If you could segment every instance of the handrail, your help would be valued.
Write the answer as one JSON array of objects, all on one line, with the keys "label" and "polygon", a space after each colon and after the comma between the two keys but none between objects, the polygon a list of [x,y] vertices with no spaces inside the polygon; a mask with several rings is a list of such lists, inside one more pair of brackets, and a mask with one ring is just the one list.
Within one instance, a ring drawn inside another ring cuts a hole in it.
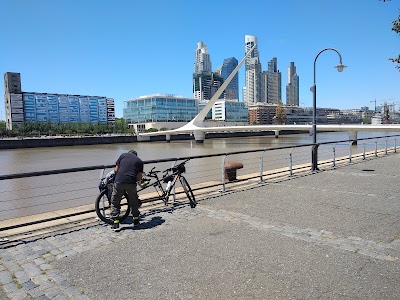
[{"label": "handrail", "polygon": [[[303,147],[312,146],[315,144],[304,144],[287,146],[266,148],[249,150],[238,151],[230,152],[225,152],[213,154],[192,156],[186,156],[174,158],[169,158],[153,160],[148,160],[144,161],[144,164],[151,164],[165,162],[176,161],[188,159],[206,158],[240,154],[261,152],[262,151],[270,151],[277,150],[298,148]],[[4,175],[0,175],[0,180],[33,177],[37,176],[50,175],[62,174],[67,173],[87,171],[103,169],[110,168],[114,168],[115,164],[111,165],[102,165],[82,167],[61,169],[40,171],[34,172],[20,173]],[[353,142],[355,140],[349,139],[345,140],[326,142],[317,143],[316,145],[323,145],[335,143]],[[357,139],[357,141],[362,140],[370,140],[379,138],[396,137],[400,135],[388,135],[386,136],[374,137]]]}]

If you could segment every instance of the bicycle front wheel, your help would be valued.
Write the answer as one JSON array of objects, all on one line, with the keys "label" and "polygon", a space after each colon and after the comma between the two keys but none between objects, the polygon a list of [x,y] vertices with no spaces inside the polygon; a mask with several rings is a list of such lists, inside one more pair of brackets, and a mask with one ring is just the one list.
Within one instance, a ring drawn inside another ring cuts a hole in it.
[{"label": "bicycle front wheel", "polygon": [[[110,200],[112,200],[107,197],[107,191],[103,190],[97,197],[96,199],[95,206],[96,213],[100,220],[104,222],[109,224],[113,224],[113,220],[111,217],[111,209]],[[121,200],[121,205],[120,214],[118,220],[122,221],[126,219],[129,215],[130,209],[126,195],[124,195]]]},{"label": "bicycle front wheel", "polygon": [[181,184],[190,202],[190,206],[191,208],[195,208],[197,204],[197,203],[194,196],[193,192],[190,186],[185,177],[181,176],[180,179]]}]

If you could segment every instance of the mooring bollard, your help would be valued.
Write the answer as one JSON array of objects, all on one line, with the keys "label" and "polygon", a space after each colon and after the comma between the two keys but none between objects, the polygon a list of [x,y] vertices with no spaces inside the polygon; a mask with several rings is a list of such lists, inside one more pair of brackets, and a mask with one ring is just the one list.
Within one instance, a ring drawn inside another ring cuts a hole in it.
[{"label": "mooring bollard", "polygon": [[243,164],[239,162],[225,162],[224,166],[225,172],[225,181],[233,181],[237,179],[237,170],[243,168]]}]

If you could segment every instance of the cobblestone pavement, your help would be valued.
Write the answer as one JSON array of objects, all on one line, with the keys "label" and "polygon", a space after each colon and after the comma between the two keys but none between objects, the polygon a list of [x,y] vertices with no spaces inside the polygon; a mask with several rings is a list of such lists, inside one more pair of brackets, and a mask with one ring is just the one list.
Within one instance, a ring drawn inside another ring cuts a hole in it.
[{"label": "cobblestone pavement", "polygon": [[[290,189],[295,195],[300,185],[276,184],[258,187],[248,192],[244,191],[228,194],[201,202],[194,210],[187,205],[180,206],[172,212],[168,210],[158,210],[150,211],[144,214],[140,226],[134,227],[130,224],[122,224],[120,232],[114,232],[107,226],[100,224],[54,236],[46,237],[0,250],[0,282],[3,289],[0,293],[0,298],[21,299],[91,299],[84,288],[80,287],[71,280],[57,267],[59,262],[66,258],[72,258],[81,254],[90,253],[107,246],[131,239],[134,234],[142,235],[163,228],[189,224],[194,220],[204,220],[209,219],[233,226],[247,228],[256,232],[271,234],[294,242],[298,241],[319,247],[326,247],[334,251],[343,251],[355,257],[364,257],[369,261],[381,262],[387,266],[395,266],[393,272],[399,269],[400,247],[400,234],[398,230],[399,210],[399,197],[392,194],[397,191],[397,186],[390,194],[386,189],[382,198],[394,202],[394,210],[388,206],[386,213],[378,212],[381,216],[375,217],[380,220],[390,220],[394,228],[387,228],[398,234],[392,238],[383,238],[377,241],[366,236],[348,235],[340,227],[330,226],[325,228],[337,228],[337,231],[322,229],[318,226],[305,226],[291,218],[292,222],[279,220],[271,215],[260,216],[250,210],[242,209],[240,205],[241,200],[234,197],[260,198],[264,197],[265,193],[273,193],[273,189]],[[374,193],[366,191],[362,188],[358,191],[330,191],[327,185],[323,187],[330,196],[337,192],[337,201],[343,201],[343,194],[351,198],[354,202],[358,201],[357,196],[363,199],[361,205],[378,205],[387,205],[372,202],[369,204],[365,199],[369,194],[372,199],[377,194],[377,190],[373,187]],[[399,293],[400,278],[392,278],[390,282],[397,282],[397,286],[390,287],[386,299],[395,299]],[[326,172],[327,176],[340,176],[342,181],[345,175],[366,179],[361,176],[352,176],[359,173],[353,170],[340,172],[336,171]],[[304,179],[300,178],[290,182],[302,183],[308,186],[308,181],[313,180],[318,176],[323,180],[323,175],[312,175]],[[399,177],[390,174],[385,176],[391,180],[397,181]],[[334,299],[354,299],[351,297],[333,297]],[[323,293],[317,296],[327,299]],[[175,299],[186,299],[183,295]],[[256,210],[260,210],[260,204],[257,205]],[[322,192],[315,188],[313,192]],[[295,296],[287,298],[299,299]],[[308,200],[310,195],[304,195]],[[346,212],[351,208],[346,207]]]},{"label": "cobblestone pavement", "polygon": [[114,232],[107,226],[99,225],[56,236],[48,237],[14,247],[0,250],[1,263],[0,270],[0,281],[8,297],[12,299],[89,299],[82,290],[75,288],[67,279],[62,277],[57,269],[53,268],[53,264],[56,260],[79,253],[93,250],[115,242],[117,240],[130,239],[134,230],[145,230],[160,226],[169,226],[202,217],[207,217],[235,224],[247,225],[256,229],[308,242],[332,247],[371,257],[378,260],[391,261],[396,262],[400,257],[400,239],[390,243],[386,243],[367,240],[359,237],[344,237],[328,231],[308,228],[300,228],[276,223],[263,219],[244,214],[219,209],[215,209],[210,206],[200,204],[196,209],[184,208],[176,209],[174,213],[166,212],[152,213],[145,215],[140,226],[135,228],[130,224],[123,224],[119,233]]}]

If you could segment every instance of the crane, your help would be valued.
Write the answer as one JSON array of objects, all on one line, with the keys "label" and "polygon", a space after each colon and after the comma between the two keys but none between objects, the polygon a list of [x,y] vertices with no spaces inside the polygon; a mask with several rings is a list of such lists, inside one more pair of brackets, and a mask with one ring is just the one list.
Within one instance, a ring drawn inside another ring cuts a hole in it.
[{"label": "crane", "polygon": [[375,100],[377,99],[371,101],[369,102],[374,102],[375,104],[374,112],[375,111],[376,113],[376,108],[377,108],[376,104],[377,102],[386,101],[384,100]]}]

